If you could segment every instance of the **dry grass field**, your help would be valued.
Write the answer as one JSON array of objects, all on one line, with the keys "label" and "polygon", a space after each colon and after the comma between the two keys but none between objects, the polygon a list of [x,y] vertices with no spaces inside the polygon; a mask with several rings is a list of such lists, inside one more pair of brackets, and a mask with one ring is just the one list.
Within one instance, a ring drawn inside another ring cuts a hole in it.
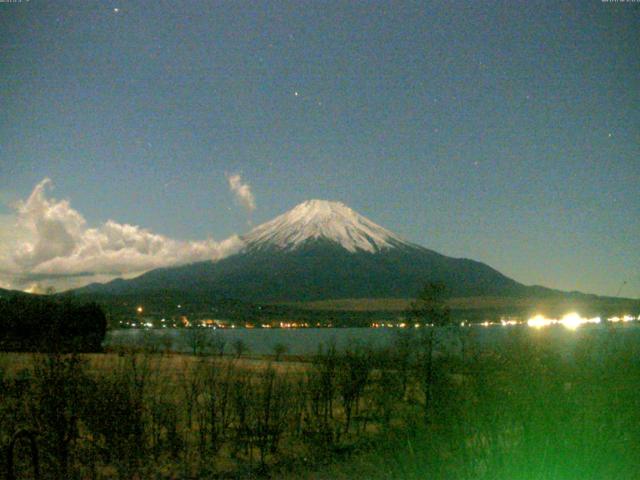
[{"label": "dry grass field", "polygon": [[[627,329],[612,328],[603,335],[581,334],[570,357],[554,349],[546,331],[512,330],[513,335],[503,344],[483,351],[469,344],[455,357],[435,355],[429,334],[399,335],[394,345],[380,352],[357,344],[340,353],[329,348],[303,361],[275,361],[270,357],[237,358],[126,351],[84,355],[0,354],[0,443],[5,459],[10,443],[24,429],[34,434],[42,479],[220,479],[224,478],[359,479],[590,479],[636,479],[640,471],[640,372],[638,335]],[[33,460],[24,437],[15,444],[13,468],[17,478],[34,478]],[[0,466],[8,477],[8,467],[4,460]]]}]

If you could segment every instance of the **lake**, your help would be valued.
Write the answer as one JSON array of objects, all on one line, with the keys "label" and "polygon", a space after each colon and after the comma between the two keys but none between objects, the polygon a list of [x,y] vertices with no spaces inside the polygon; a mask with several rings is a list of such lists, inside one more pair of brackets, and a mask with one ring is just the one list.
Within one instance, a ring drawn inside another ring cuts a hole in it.
[{"label": "lake", "polygon": [[[316,353],[321,345],[335,344],[339,350],[358,342],[380,348],[390,345],[400,332],[420,333],[418,329],[376,328],[311,328],[289,329],[217,329],[201,328],[197,333],[212,340],[216,338],[224,340],[226,344],[225,353],[232,353],[232,343],[240,338],[248,348],[250,354],[260,355],[273,353],[275,345],[284,344],[288,349],[288,354],[299,355],[307,355]],[[640,341],[640,329],[637,322],[623,324],[615,324],[585,325],[573,331],[558,325],[540,329],[530,328],[525,325],[505,326],[485,326],[477,325],[451,329],[436,329],[441,345],[446,345],[449,350],[457,351],[460,347],[460,331],[464,340],[486,347],[506,342],[519,331],[527,335],[539,337],[554,344],[565,353],[570,353],[577,342],[587,336],[592,336],[597,339],[607,335],[620,338],[625,341]],[[155,344],[162,348],[168,346],[174,351],[190,352],[190,329],[120,329],[107,332],[106,347],[133,346],[141,346],[147,344]]]}]

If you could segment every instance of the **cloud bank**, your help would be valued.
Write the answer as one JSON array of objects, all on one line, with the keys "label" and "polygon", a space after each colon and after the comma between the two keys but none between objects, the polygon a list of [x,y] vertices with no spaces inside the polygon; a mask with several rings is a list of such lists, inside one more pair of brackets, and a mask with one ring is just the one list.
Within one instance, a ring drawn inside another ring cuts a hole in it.
[{"label": "cloud bank", "polygon": [[84,277],[83,284],[89,281],[86,277],[132,276],[155,268],[207,260],[216,260],[237,252],[242,246],[242,241],[237,235],[220,242],[212,240],[194,241],[175,240],[135,225],[123,224],[110,220],[95,228],[90,228],[81,214],[72,208],[68,200],[58,200],[47,195],[52,183],[50,179],[44,178],[34,189],[28,199],[17,202],[10,226],[8,216],[2,219],[3,227],[12,228],[12,237],[0,235],[0,278],[1,286],[24,289],[32,286],[34,281],[61,279],[72,277]]},{"label": "cloud bank", "polygon": [[227,175],[228,184],[235,197],[237,202],[244,207],[249,214],[250,214],[256,209],[255,200],[249,184],[242,181],[241,175],[237,174]]}]

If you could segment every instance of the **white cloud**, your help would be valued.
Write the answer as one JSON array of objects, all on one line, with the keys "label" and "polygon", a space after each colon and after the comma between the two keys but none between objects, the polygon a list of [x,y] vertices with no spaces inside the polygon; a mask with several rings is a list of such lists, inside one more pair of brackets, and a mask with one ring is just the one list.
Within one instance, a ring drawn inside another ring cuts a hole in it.
[{"label": "white cloud", "polygon": [[14,215],[0,215],[1,231],[10,226],[11,234],[0,234],[0,284],[13,288],[28,288],[45,280],[65,288],[85,284],[98,278],[104,280],[114,276],[132,276],[155,268],[207,260],[219,259],[236,252],[242,247],[242,241],[235,235],[221,242],[209,239],[200,241],[185,241],[175,240],[135,225],[123,224],[110,220],[95,228],[88,227],[83,216],[70,205],[69,201],[48,197],[47,189],[51,187],[51,181],[46,178],[35,187],[28,200],[16,202]]},{"label": "white cloud", "polygon": [[230,189],[234,194],[238,202],[246,209],[249,214],[253,212],[256,208],[255,201],[250,185],[247,183],[243,183],[241,175],[237,174],[227,175],[228,184]]}]

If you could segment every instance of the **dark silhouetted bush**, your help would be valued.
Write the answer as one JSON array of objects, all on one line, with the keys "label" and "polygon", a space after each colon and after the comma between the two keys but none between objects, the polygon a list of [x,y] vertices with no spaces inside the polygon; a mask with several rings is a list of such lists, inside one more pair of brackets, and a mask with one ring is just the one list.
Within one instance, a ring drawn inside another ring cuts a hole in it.
[{"label": "dark silhouetted bush", "polygon": [[55,298],[17,294],[7,298],[0,298],[0,349],[6,351],[88,352],[100,351],[106,332],[106,317],[100,306],[95,303],[82,304],[67,297]]}]

